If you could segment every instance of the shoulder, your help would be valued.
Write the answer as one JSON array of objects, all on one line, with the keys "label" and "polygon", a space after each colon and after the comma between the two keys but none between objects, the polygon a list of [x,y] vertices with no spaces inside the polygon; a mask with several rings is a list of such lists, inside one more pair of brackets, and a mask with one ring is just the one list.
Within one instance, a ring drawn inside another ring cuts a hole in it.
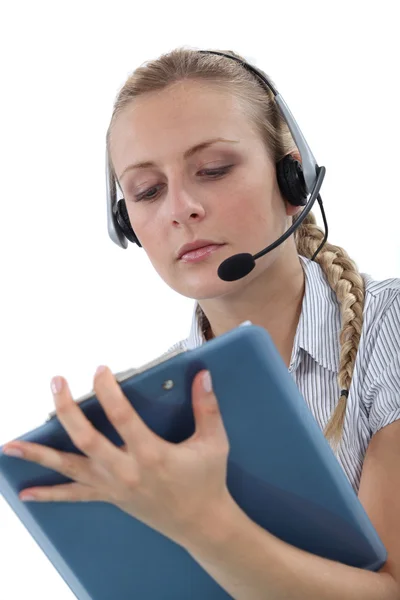
[{"label": "shoulder", "polygon": [[359,362],[361,382],[364,402],[369,402],[377,394],[379,389],[388,388],[394,385],[393,392],[399,397],[399,386],[394,383],[400,379],[400,279],[394,278],[381,281],[376,281],[368,275],[362,274],[365,281],[365,299],[359,351]]},{"label": "shoulder", "polygon": [[[371,349],[380,336],[384,335],[387,330],[400,330],[400,278],[393,278],[380,281],[374,280],[369,274],[362,274],[365,282],[365,298],[363,316],[363,325],[362,330],[364,334],[364,343]],[[396,339],[386,340],[390,346],[395,345],[400,349],[400,337]]]},{"label": "shoulder", "polygon": [[362,276],[365,282],[365,291],[366,299],[370,302],[374,301],[384,305],[385,303],[389,305],[391,301],[399,297],[400,295],[400,278],[393,278],[382,280],[375,280],[368,274],[363,273]]},{"label": "shoulder", "polygon": [[362,402],[366,410],[371,436],[387,425],[400,418],[400,279],[389,279],[381,281],[375,281],[369,276],[363,275],[365,282],[365,300],[360,343],[357,355],[357,388]]}]

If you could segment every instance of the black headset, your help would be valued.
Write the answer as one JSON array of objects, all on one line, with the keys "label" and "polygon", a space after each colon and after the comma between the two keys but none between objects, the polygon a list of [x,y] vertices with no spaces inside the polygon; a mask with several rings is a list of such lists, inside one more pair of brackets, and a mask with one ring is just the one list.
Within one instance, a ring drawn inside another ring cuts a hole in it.
[{"label": "black headset", "polygon": [[[272,92],[275,100],[289,128],[301,156],[301,163],[290,154],[285,156],[276,164],[277,180],[282,196],[291,204],[295,206],[306,206],[300,215],[287,231],[276,241],[254,256],[248,253],[237,254],[226,259],[218,268],[218,276],[224,281],[233,281],[245,276],[252,271],[255,266],[255,260],[269,252],[285,241],[301,224],[309,212],[317,199],[320,206],[325,228],[325,237],[311,259],[313,261],[327,240],[328,228],[321,197],[319,193],[326,171],[324,166],[319,167],[301,131],[288,107],[282,97],[271,83],[257,68],[234,56],[220,52],[204,50],[199,50],[200,53],[220,55],[235,60],[261,80]],[[117,191],[115,179],[111,174],[111,166],[106,148],[107,223],[109,236],[121,248],[126,249],[129,241],[142,247],[131,225],[124,198],[117,200]],[[307,202],[307,196],[311,195]]]}]

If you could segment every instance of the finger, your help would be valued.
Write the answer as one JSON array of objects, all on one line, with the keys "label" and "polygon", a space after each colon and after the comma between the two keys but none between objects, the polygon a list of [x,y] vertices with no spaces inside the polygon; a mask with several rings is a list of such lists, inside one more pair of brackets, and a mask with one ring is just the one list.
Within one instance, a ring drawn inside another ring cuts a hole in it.
[{"label": "finger", "polygon": [[49,447],[34,443],[17,441],[7,445],[3,451],[7,455],[9,450],[17,449],[23,454],[18,457],[25,460],[36,463],[42,466],[53,470],[71,479],[82,483],[94,485],[99,477],[93,471],[90,460],[75,453],[59,451]]},{"label": "finger", "polygon": [[126,443],[129,452],[133,455],[139,457],[141,453],[151,445],[156,445],[161,441],[167,445],[167,442],[155,434],[144,422],[132,406],[126,397],[111,371],[106,367],[102,373],[96,375],[94,381],[94,390],[98,399],[102,406],[109,420],[113,425],[120,436]]},{"label": "finger", "polygon": [[196,440],[201,439],[209,445],[211,443],[215,448],[219,448],[224,452],[228,451],[229,447],[229,441],[222,417],[218,401],[212,386],[212,380],[210,372],[206,378],[207,370],[203,370],[195,376],[192,386],[193,406],[195,418],[195,433],[193,437]]},{"label": "finger", "polygon": [[61,485],[27,488],[20,492],[19,497],[22,500],[36,501],[43,502],[76,502],[99,501],[105,501],[101,494],[97,489],[77,483],[69,483]]},{"label": "finger", "polygon": [[[127,467],[128,457],[126,453],[122,452],[93,426],[91,422],[88,420],[79,406],[72,398],[67,382],[62,377],[63,386],[60,392],[56,393],[53,392],[56,409],[56,413],[59,420],[68,434],[75,446],[88,456],[92,458],[94,462],[99,461],[106,469],[109,473],[116,474],[118,465],[122,471]],[[129,468],[132,468],[132,457],[129,457]]]}]

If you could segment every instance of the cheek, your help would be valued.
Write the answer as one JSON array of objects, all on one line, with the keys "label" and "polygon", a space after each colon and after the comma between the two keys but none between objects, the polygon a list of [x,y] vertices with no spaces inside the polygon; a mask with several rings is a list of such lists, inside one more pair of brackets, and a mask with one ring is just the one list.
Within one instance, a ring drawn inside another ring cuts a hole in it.
[{"label": "cheek", "polygon": [[149,210],[150,207],[144,207],[143,211],[141,206],[133,207],[127,204],[127,208],[130,221],[132,227],[139,239],[143,247],[148,254],[154,254],[158,247],[162,247],[162,242],[163,232],[157,220],[157,217],[154,211]]},{"label": "cheek", "polygon": [[167,262],[169,249],[161,231],[157,229],[157,234],[155,235],[153,227],[142,233],[142,238],[139,236],[144,250],[155,268],[159,271]]},{"label": "cheek", "polygon": [[225,224],[231,231],[234,230],[240,234],[241,232],[248,235],[249,231],[265,231],[267,226],[272,221],[270,217],[272,209],[271,195],[266,186],[259,183],[252,183],[244,182],[239,186],[229,195],[225,196],[225,201],[223,205],[223,215],[219,215],[220,222]]}]

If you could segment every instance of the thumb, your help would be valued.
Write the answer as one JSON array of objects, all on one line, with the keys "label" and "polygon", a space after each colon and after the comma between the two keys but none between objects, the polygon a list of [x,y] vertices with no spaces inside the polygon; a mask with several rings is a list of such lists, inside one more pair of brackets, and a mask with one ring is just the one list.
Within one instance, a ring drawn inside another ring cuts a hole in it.
[{"label": "thumb", "polygon": [[192,399],[196,430],[195,433],[196,438],[200,437],[203,440],[211,438],[215,440],[216,438],[225,442],[227,441],[227,436],[223,422],[217,398],[212,387],[212,381],[211,374],[206,370],[202,370],[195,376],[192,388]]}]

